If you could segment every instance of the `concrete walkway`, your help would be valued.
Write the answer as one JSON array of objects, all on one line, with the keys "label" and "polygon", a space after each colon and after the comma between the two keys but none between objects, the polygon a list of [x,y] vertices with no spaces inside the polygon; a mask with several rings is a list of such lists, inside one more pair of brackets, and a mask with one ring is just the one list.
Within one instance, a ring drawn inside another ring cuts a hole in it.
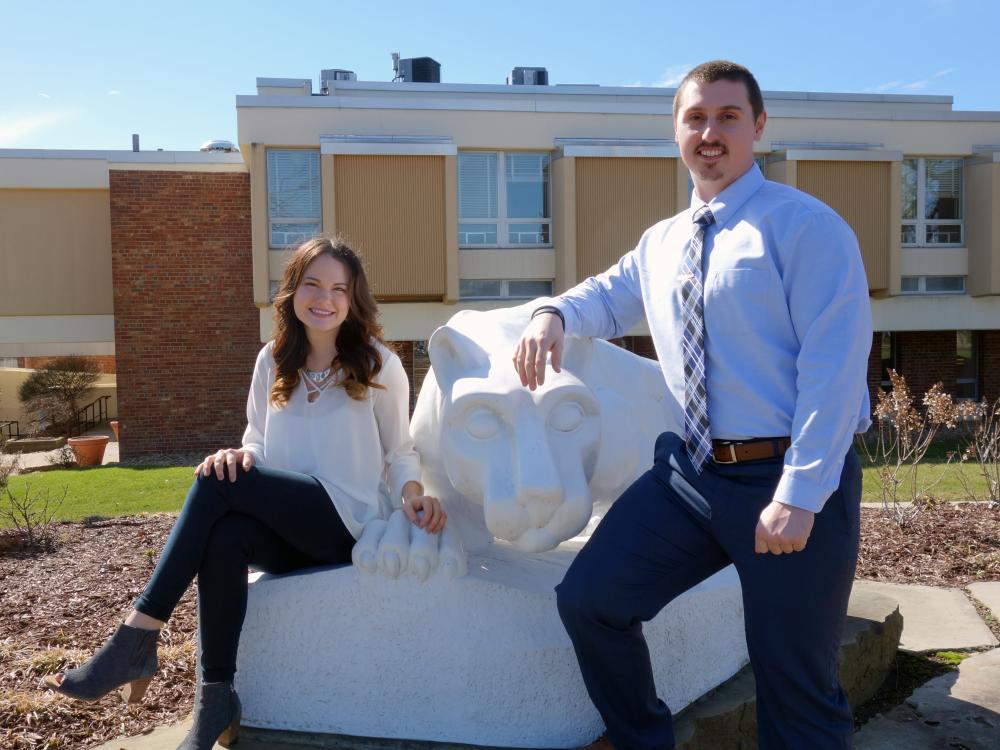
[{"label": "concrete walkway", "polygon": [[[932,587],[859,582],[863,587],[897,597],[905,619],[901,650],[905,641],[910,651],[931,652],[944,650],[990,648],[965,659],[957,670],[932,679],[919,688],[901,705],[867,723],[855,736],[855,750],[897,750],[904,748],[927,750],[997,750],[1000,746],[1000,651],[997,641],[963,593],[957,589],[936,589]],[[989,609],[994,618],[1000,619],[1000,581],[970,584],[969,592]]]},{"label": "concrete walkway", "polygon": [[[44,451],[31,453],[17,454],[18,462],[21,469],[35,469],[51,467],[58,458],[60,450]],[[83,436],[107,435],[109,439],[103,458],[102,465],[119,462],[119,446],[110,427],[102,426],[85,432]]]}]

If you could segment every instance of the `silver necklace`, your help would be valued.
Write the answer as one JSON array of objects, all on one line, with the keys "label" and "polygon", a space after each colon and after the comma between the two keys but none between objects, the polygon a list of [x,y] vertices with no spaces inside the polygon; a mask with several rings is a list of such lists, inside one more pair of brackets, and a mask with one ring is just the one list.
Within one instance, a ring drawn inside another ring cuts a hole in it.
[{"label": "silver necklace", "polygon": [[329,367],[321,371],[304,370],[307,377],[315,383],[320,383],[327,379],[331,373],[333,367]]}]

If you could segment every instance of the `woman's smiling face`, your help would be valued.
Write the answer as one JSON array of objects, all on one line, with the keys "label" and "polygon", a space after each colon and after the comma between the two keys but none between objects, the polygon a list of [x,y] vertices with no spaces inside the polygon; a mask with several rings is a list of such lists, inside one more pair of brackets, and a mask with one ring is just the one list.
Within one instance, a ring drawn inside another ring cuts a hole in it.
[{"label": "woman's smiling face", "polygon": [[335,333],[346,319],[350,309],[350,282],[349,271],[343,262],[328,255],[320,255],[311,262],[304,272],[293,297],[293,307],[296,317],[301,321],[308,331],[319,333]]}]

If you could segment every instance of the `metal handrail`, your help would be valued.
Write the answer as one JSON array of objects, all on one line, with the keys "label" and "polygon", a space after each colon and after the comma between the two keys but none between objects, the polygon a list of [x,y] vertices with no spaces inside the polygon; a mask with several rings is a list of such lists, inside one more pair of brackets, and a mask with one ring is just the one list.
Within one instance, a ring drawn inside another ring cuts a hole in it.
[{"label": "metal handrail", "polygon": [[75,423],[73,426],[73,436],[77,436],[90,429],[99,425],[109,417],[109,412],[108,403],[111,397],[106,395],[100,397],[93,402],[83,407],[76,415]]},{"label": "metal handrail", "polygon": [[16,420],[5,420],[0,422],[0,436],[6,435],[6,439],[9,440],[17,439],[20,437],[19,422]]}]

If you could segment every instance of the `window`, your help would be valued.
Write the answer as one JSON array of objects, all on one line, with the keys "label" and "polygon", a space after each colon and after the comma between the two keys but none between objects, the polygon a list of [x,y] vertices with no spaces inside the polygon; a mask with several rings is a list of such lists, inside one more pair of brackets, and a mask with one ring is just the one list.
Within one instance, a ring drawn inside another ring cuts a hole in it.
[{"label": "window", "polygon": [[0,357],[0,368],[18,368],[18,357]]},{"label": "window", "polygon": [[956,397],[960,399],[973,400],[978,400],[979,353],[978,338],[977,332],[966,330],[958,330],[956,334]]},{"label": "window", "polygon": [[270,247],[279,248],[295,246],[305,240],[320,233],[322,227],[320,192],[320,153],[315,150],[267,150],[267,175],[269,242]]},{"label": "window", "polygon": [[901,281],[901,292],[905,294],[933,294],[937,295],[952,294],[965,294],[966,276],[902,276]]},{"label": "window", "polygon": [[551,247],[551,161],[548,153],[462,152],[458,157],[459,229],[459,245],[466,248],[489,247]]},{"label": "window", "polygon": [[963,161],[958,159],[909,158],[902,161],[902,245],[907,246],[961,246],[963,242],[963,207],[962,203]]},{"label": "window", "polygon": [[884,390],[891,390],[892,385],[889,375],[889,370],[899,371],[898,360],[899,362],[898,341],[898,337],[891,332],[880,332],[881,340],[880,344],[881,356],[881,370],[880,387]]},{"label": "window", "polygon": [[552,295],[553,282],[549,280],[509,280],[487,279],[461,279],[460,284],[460,299],[531,299]]}]

